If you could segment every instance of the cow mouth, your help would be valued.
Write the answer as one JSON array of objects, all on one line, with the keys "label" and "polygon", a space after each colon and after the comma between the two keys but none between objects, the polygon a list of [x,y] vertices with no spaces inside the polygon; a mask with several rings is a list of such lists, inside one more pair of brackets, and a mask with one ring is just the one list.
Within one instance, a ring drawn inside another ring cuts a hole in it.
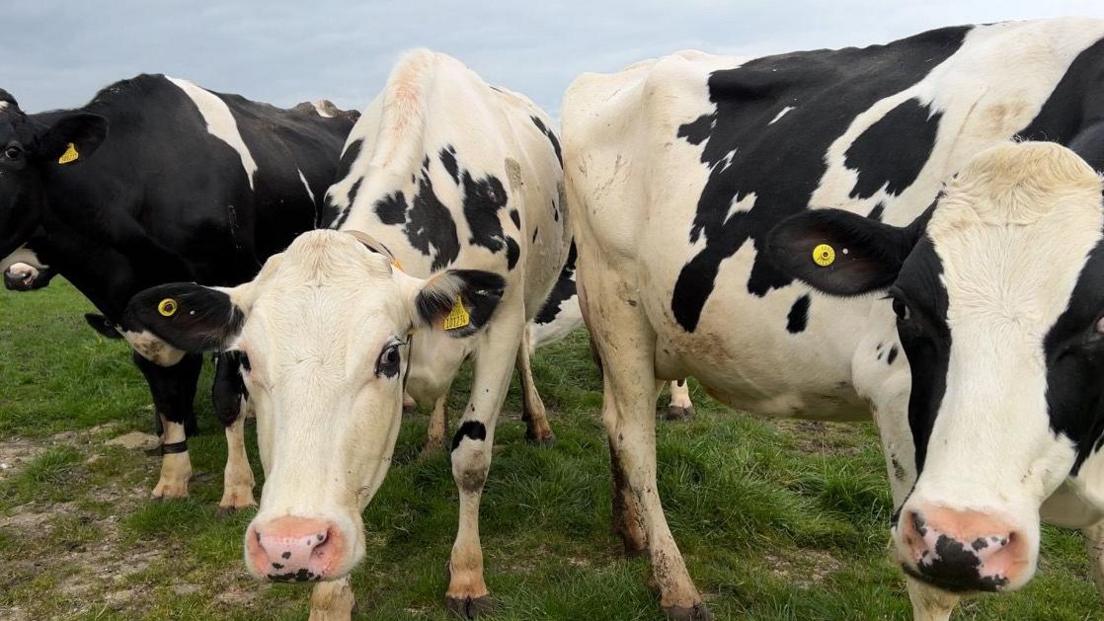
[{"label": "cow mouth", "polygon": [[901,563],[902,570],[909,576],[929,585],[951,593],[962,594],[981,592],[997,593],[1005,591],[1009,582],[1008,578],[1001,576],[982,576],[975,573],[971,575],[957,575],[952,578],[930,571],[923,564],[918,568],[906,563]]}]

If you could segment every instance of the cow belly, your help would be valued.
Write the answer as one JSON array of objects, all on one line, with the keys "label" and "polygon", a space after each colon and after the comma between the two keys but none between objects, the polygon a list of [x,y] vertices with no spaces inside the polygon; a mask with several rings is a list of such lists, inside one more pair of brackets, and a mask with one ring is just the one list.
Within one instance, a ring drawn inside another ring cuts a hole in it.
[{"label": "cow belly", "polygon": [[762,355],[729,355],[733,351],[758,351],[757,346],[743,345],[750,340],[733,334],[706,332],[701,335],[684,335],[677,338],[661,337],[657,344],[657,374],[661,380],[689,376],[695,377],[712,397],[731,407],[761,416],[843,421],[869,419],[869,407],[855,394],[846,369],[833,367],[813,358],[802,357],[798,351],[786,350],[793,354],[788,361],[778,348]]},{"label": "cow belly", "polygon": [[[795,417],[828,420],[853,420],[869,418],[869,407],[855,392],[851,358],[863,332],[870,305],[818,295],[799,285],[784,287],[761,297],[748,293],[745,287],[755,251],[750,243],[722,266],[716,286],[693,333],[685,331],[673,317],[671,298],[681,261],[655,263],[641,290],[654,293],[645,299],[645,308],[657,333],[656,370],[661,379],[675,379],[689,375],[697,378],[714,397],[731,406],[766,416]],[[803,321],[793,317],[795,304],[805,309]]]}]

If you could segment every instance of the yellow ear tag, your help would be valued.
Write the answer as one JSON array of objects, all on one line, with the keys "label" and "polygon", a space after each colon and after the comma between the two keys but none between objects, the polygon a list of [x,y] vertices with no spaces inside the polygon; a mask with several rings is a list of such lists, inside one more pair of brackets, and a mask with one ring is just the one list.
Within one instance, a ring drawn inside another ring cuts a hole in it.
[{"label": "yellow ear tag", "polygon": [[813,261],[818,265],[822,267],[827,267],[833,264],[836,258],[836,253],[833,247],[827,244],[819,244],[814,249],[812,255]]},{"label": "yellow ear tag", "polygon": [[60,164],[67,164],[71,162],[76,161],[79,157],[78,151],[76,149],[74,143],[68,143],[68,146],[65,152],[59,157],[58,162]]},{"label": "yellow ear tag", "polygon": [[178,306],[176,301],[172,298],[164,298],[158,305],[158,312],[165,317],[171,317],[176,313]]},{"label": "yellow ear tag", "polygon": [[456,301],[448,316],[446,316],[443,322],[443,329],[447,331],[467,327],[470,323],[470,314],[463,304],[461,296],[457,295]]}]

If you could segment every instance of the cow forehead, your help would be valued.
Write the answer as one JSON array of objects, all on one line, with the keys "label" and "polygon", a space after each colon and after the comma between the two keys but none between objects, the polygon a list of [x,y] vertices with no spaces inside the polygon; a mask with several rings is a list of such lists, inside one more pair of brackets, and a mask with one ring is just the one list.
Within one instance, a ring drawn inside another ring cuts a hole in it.
[{"label": "cow forehead", "polygon": [[362,283],[391,281],[393,274],[393,269],[389,258],[366,247],[364,243],[351,234],[332,230],[317,230],[305,233],[296,238],[280,257],[278,267],[273,270],[264,270],[259,278],[265,288],[284,285],[293,280],[319,285],[354,285]]},{"label": "cow forehead", "polygon": [[1104,219],[1101,198],[1101,180],[1091,168],[1073,152],[1056,144],[1024,144],[999,146],[978,156],[948,187],[932,217],[927,233],[942,264],[942,280],[948,294],[948,319],[951,323],[979,313],[991,318],[996,310],[1004,320],[1035,324],[1035,330],[1046,330],[1066,308],[1091,251],[1101,241]]},{"label": "cow forehead", "polygon": [[281,256],[274,269],[265,269],[256,281],[257,289],[247,325],[260,323],[267,330],[278,330],[281,336],[291,339],[300,337],[313,338],[314,328],[335,332],[354,327],[367,335],[370,327],[380,323],[391,329],[396,325],[409,323],[408,288],[385,256],[370,251],[351,235],[334,231],[314,231],[300,236]]},{"label": "cow forehead", "polygon": [[[0,146],[5,146],[13,142],[19,142],[27,147],[34,139],[34,129],[24,116],[17,111],[14,113],[6,109],[0,108]],[[1,100],[0,105],[5,104]]]}]

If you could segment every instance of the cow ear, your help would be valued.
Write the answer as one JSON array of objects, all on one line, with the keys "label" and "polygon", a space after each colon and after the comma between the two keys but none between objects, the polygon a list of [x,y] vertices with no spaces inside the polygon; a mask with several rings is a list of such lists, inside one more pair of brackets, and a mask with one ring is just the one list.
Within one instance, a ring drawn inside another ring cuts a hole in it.
[{"label": "cow ear", "polygon": [[490,318],[499,304],[505,288],[505,280],[496,273],[477,270],[448,270],[431,278],[416,294],[415,307],[418,320],[424,324],[445,332],[451,336],[460,337],[470,335],[482,328]]},{"label": "cow ear", "polygon": [[840,296],[853,296],[887,288],[895,281],[903,264],[924,231],[930,211],[907,228],[894,227],[854,213],[835,209],[805,211],[781,222],[769,233],[767,247],[768,259],[781,271],[825,293]]},{"label": "cow ear", "polygon": [[170,283],[141,291],[130,300],[125,311],[122,326],[129,331],[147,330],[177,349],[195,353],[225,350],[238,337],[245,322],[246,314],[242,307],[234,301],[236,289],[225,289],[206,287],[191,283]]},{"label": "cow ear", "polygon": [[37,152],[44,160],[59,166],[68,166],[83,162],[93,154],[107,136],[108,128],[108,120],[100,115],[86,113],[74,113],[63,116],[59,119],[39,137]]}]

